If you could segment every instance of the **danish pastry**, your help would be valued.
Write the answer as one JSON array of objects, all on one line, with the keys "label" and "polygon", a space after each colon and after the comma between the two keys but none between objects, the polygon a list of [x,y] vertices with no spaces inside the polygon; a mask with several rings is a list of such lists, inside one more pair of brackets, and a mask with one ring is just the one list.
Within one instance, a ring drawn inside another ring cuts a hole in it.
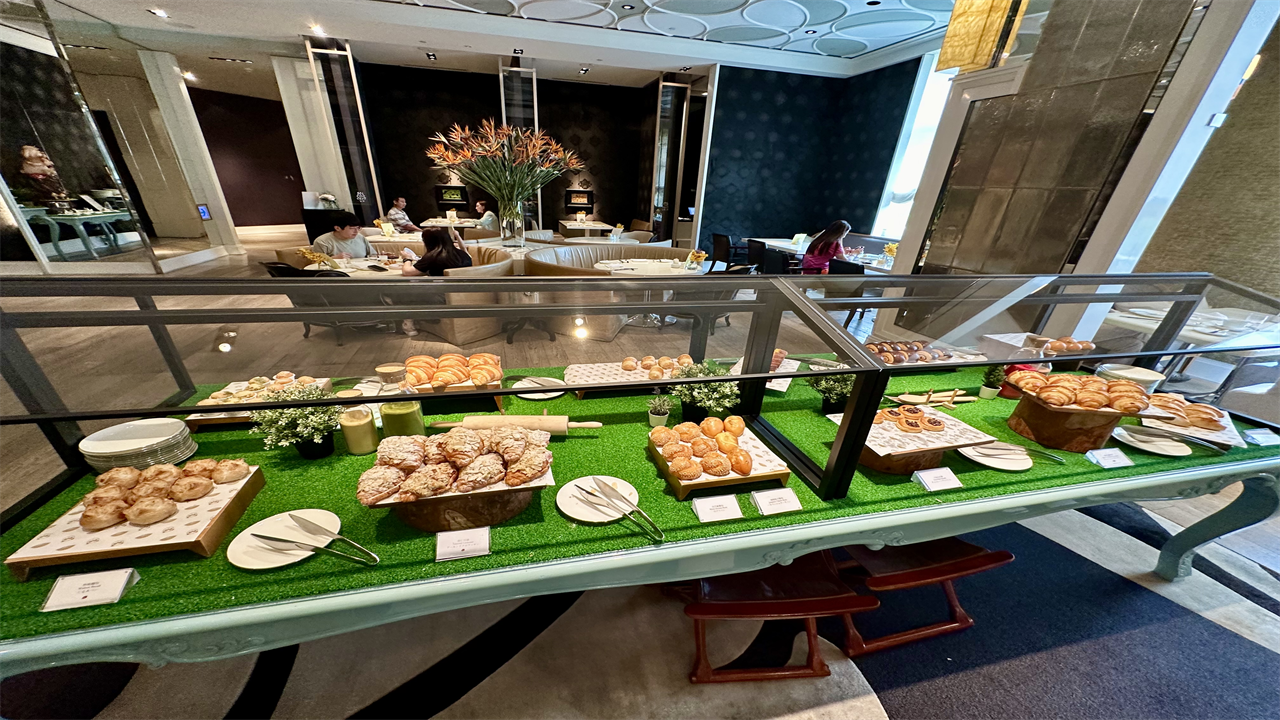
[{"label": "danish pastry", "polygon": [[718,476],[728,475],[731,468],[731,464],[727,456],[719,452],[712,452],[703,457],[700,462],[703,471],[709,475]]},{"label": "danish pastry", "polygon": [[443,450],[443,434],[424,437],[421,443],[424,452],[423,459],[423,464],[446,462],[448,459]]},{"label": "danish pastry", "polygon": [[662,447],[662,453],[665,459],[669,461],[679,457],[692,457],[693,453],[690,445],[679,443],[668,443]]},{"label": "danish pastry", "polygon": [[358,481],[356,496],[357,500],[364,505],[371,506],[397,493],[406,476],[403,472],[394,467],[386,465],[375,465],[361,475]]},{"label": "danish pastry", "polygon": [[738,447],[730,448],[726,453],[725,453],[730,463],[732,471],[740,475],[750,475],[753,462],[751,455],[746,451]]},{"label": "danish pastry", "polygon": [[919,407],[911,405],[902,405],[897,408],[898,411],[902,413],[903,416],[911,418],[919,418],[924,416],[925,412]]},{"label": "danish pastry", "polygon": [[1082,388],[1076,394],[1075,403],[1081,407],[1091,409],[1099,409],[1107,406],[1111,401],[1110,397],[1107,393],[1089,388]]},{"label": "danish pastry", "polygon": [[242,459],[227,459],[219,462],[217,467],[214,471],[211,478],[215,484],[224,484],[238,481],[245,478],[250,473],[250,467],[247,462]]},{"label": "danish pastry", "polygon": [[1148,405],[1145,399],[1137,396],[1129,395],[1111,395],[1110,407],[1121,412],[1128,413],[1137,413],[1147,409]]},{"label": "danish pastry", "polygon": [[507,463],[514,463],[525,454],[528,443],[528,432],[524,427],[508,425],[490,429],[486,444],[489,449],[500,454]]},{"label": "danish pastry", "polygon": [[637,369],[638,365],[638,360],[632,357],[627,357],[622,361],[621,366],[622,370],[627,371],[632,371]]},{"label": "danish pastry", "polygon": [[217,460],[206,458],[187,462],[183,468],[182,475],[187,476],[197,475],[212,478],[212,475],[218,464]]},{"label": "danish pastry", "polygon": [[693,439],[702,435],[702,431],[698,424],[690,422],[682,422],[673,428],[683,442],[691,442]]},{"label": "danish pastry", "polygon": [[108,503],[97,504],[86,507],[79,519],[79,523],[82,528],[89,531],[101,530],[115,525],[125,521],[124,511],[130,506],[122,500]]},{"label": "danish pastry", "polygon": [[161,480],[167,483],[171,483],[181,476],[182,472],[176,465],[170,464],[153,465],[142,471],[140,478],[140,482],[144,482],[156,480]]},{"label": "danish pastry", "polygon": [[885,420],[885,418],[883,410],[879,410],[876,414],[873,419],[873,424],[882,424]]},{"label": "danish pastry", "polygon": [[111,485],[118,486],[126,489],[130,489],[140,481],[142,473],[133,467],[116,467],[108,470],[97,477],[96,482],[98,486]]},{"label": "danish pastry", "polygon": [[178,507],[174,501],[165,497],[148,497],[140,500],[127,509],[123,510],[123,514],[133,525],[150,525],[164,520],[177,513]]},{"label": "danish pastry", "polygon": [[740,416],[734,415],[730,415],[724,419],[724,431],[730,433],[736,437],[740,437],[744,434],[746,426],[744,421]]},{"label": "danish pastry", "polygon": [[705,437],[700,437],[694,439],[691,443],[692,454],[696,457],[703,457],[709,453],[720,449],[716,440]]},{"label": "danish pastry", "polygon": [[925,416],[919,420],[921,427],[927,431],[942,431],[946,425],[945,421],[939,418],[931,416]]},{"label": "danish pastry", "polygon": [[682,480],[692,480],[700,477],[703,473],[702,467],[699,461],[695,460],[691,457],[678,457],[671,461],[669,465],[669,470],[678,478]]},{"label": "danish pastry", "polygon": [[[465,428],[455,427],[443,435],[442,450],[449,461],[459,468],[465,467],[475,460],[485,449],[484,439],[474,431]],[[384,444],[395,437],[383,440]],[[381,445],[379,451],[380,463],[381,461]],[[421,453],[417,464],[421,464]]]},{"label": "danish pastry", "polygon": [[[411,436],[390,436],[381,441],[377,449],[377,464],[394,467],[405,473],[411,473],[423,464],[424,449],[423,444],[417,441]],[[477,446],[476,453],[480,452]]]},{"label": "danish pastry", "polygon": [[1075,393],[1072,388],[1062,385],[1047,385],[1036,391],[1036,396],[1047,404],[1054,406],[1063,406],[1071,404],[1075,397]]},{"label": "danish pastry", "polygon": [[722,431],[715,436],[714,440],[718,446],[718,449],[722,452],[726,452],[730,448],[738,447],[737,437],[730,433]]},{"label": "danish pastry", "polygon": [[201,475],[188,475],[175,481],[169,490],[169,497],[176,501],[188,501],[197,499],[206,495],[213,489],[214,483],[211,478]]},{"label": "danish pastry", "polygon": [[923,427],[922,422],[917,419],[904,417],[897,420],[896,424],[899,430],[910,433],[918,433],[922,431]]},{"label": "danish pastry", "polygon": [[709,437],[713,438],[720,433],[724,431],[724,423],[720,418],[712,417],[706,417],[700,424],[700,428],[703,434]]},{"label": "danish pastry", "polygon": [[905,417],[905,416],[901,410],[897,408],[888,408],[880,410],[880,412],[886,420],[897,422],[898,419]]},{"label": "danish pastry", "polygon": [[680,440],[679,434],[673,430],[664,426],[660,426],[652,429],[648,435],[656,447],[662,447],[671,442],[676,442]]}]

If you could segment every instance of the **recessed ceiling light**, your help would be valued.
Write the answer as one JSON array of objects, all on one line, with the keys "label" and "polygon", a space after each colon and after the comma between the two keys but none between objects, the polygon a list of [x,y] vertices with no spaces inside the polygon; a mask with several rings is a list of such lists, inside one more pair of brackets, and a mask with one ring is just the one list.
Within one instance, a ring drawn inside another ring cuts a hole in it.
[{"label": "recessed ceiling light", "polygon": [[218,61],[233,63],[247,64],[251,64],[254,62],[250,60],[232,58],[218,57],[210,57],[207,59]]},{"label": "recessed ceiling light", "polygon": [[869,6],[877,6],[881,4],[881,0],[868,0],[866,4]]},{"label": "recessed ceiling light", "polygon": [[513,48],[513,54],[516,55],[523,55],[524,51],[524,50],[519,48],[515,48],[514,50]]},{"label": "recessed ceiling light", "polygon": [[321,26],[314,24],[309,27],[312,33],[317,36],[324,37],[328,35]]},{"label": "recessed ceiling light", "polygon": [[631,10],[635,9],[635,6],[630,4],[624,4],[623,6],[622,4],[622,9],[627,10]]},{"label": "recessed ceiling light", "polygon": [[63,44],[64,48],[80,49],[91,50],[104,50],[109,49],[104,47],[88,45],[72,44]]},{"label": "recessed ceiling light", "polygon": [[815,34],[818,32],[815,30],[810,29],[805,31],[805,34],[810,35]]},{"label": "recessed ceiling light", "polygon": [[433,61],[437,60],[437,55],[433,52],[427,52],[426,55],[429,60]]},{"label": "recessed ceiling light", "polygon": [[580,75],[584,75],[588,73],[590,68],[586,67],[582,67],[579,71]]},{"label": "recessed ceiling light", "polygon": [[166,19],[170,17],[168,13],[164,10],[159,8],[152,8],[147,11],[158,17]]},{"label": "recessed ceiling light", "polygon": [[180,74],[183,78],[189,81],[196,81],[197,79],[196,75],[190,71],[184,71]]},{"label": "recessed ceiling light", "polygon": [[684,66],[680,68],[681,73],[682,72],[687,72],[691,70],[693,66]]}]

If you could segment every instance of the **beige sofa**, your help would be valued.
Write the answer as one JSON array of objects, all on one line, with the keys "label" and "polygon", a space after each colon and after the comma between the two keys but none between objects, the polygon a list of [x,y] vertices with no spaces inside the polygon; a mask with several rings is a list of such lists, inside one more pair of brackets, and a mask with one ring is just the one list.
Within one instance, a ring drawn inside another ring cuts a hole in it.
[{"label": "beige sofa", "polygon": [[[437,326],[429,326],[428,331],[455,345],[463,345],[501,333],[501,319],[492,317],[468,317],[464,318],[442,318]],[[469,246],[465,248],[472,258],[474,266],[448,269],[444,271],[445,276],[453,278],[486,277],[500,277],[512,275],[513,260],[509,253],[497,248]],[[446,305],[494,305],[503,303],[503,293],[451,293],[443,296],[433,292],[436,303],[442,297]],[[417,253],[421,248],[414,248]]]}]

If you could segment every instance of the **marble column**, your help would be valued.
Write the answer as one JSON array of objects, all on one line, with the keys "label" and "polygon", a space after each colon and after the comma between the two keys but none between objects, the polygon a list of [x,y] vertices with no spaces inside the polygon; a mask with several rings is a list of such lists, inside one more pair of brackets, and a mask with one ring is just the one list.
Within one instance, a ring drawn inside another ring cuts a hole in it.
[{"label": "marble column", "polygon": [[317,91],[310,65],[307,61],[293,58],[272,57],[272,63],[290,131],[307,192],[333,192],[340,207],[351,208],[350,193],[342,160],[338,152],[338,138],[330,114],[327,98]]}]

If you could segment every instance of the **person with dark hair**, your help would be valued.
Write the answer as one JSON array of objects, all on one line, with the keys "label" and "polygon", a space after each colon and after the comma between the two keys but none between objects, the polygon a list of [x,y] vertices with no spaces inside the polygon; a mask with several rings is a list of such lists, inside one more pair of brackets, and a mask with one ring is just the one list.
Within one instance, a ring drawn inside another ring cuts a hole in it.
[{"label": "person with dark hair", "polygon": [[418,227],[411,222],[405,208],[407,205],[407,200],[402,196],[394,199],[392,208],[387,211],[385,220],[390,222],[394,227],[397,233],[421,232],[421,228]]},{"label": "person with dark hair", "polygon": [[451,226],[450,228],[429,228],[422,232],[424,251],[422,257],[416,258],[410,253],[402,267],[402,276],[442,276],[445,269],[472,266],[473,262],[469,253],[464,249],[462,240]]},{"label": "person with dark hair", "polygon": [[[807,274],[824,274],[828,272],[830,261],[834,258],[847,260],[842,242],[844,237],[850,232],[851,226],[845,221],[839,220],[834,222],[816,236],[809,244],[801,263],[802,273]],[[861,248],[856,249],[860,252]]]},{"label": "person with dark hair", "polygon": [[493,211],[488,209],[488,202],[482,199],[475,202],[475,211],[480,217],[476,222],[478,227],[495,232],[499,232],[499,220],[497,216]]},{"label": "person with dark hair", "polygon": [[361,233],[362,224],[357,216],[349,212],[343,212],[334,217],[334,230],[317,237],[313,242],[314,249],[336,259],[367,258],[377,256],[377,252]]}]

